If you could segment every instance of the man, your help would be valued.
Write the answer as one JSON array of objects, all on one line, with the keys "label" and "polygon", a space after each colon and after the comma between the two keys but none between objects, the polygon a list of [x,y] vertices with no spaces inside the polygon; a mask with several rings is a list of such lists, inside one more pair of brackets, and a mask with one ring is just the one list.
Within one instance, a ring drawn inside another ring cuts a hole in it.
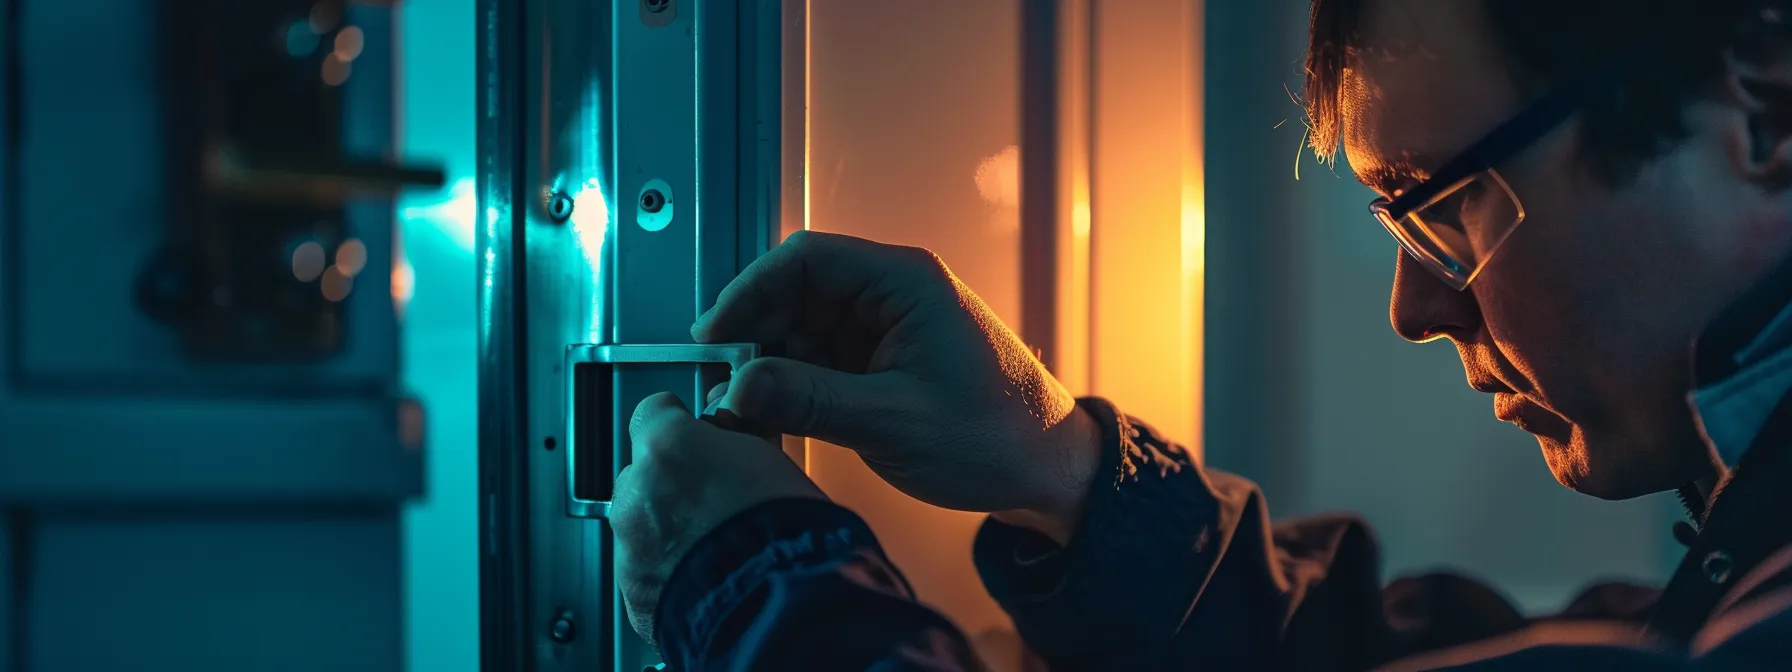
[{"label": "man", "polygon": [[1060,670],[1433,669],[1458,665],[1477,670],[1792,670],[1792,401],[1792,167],[1792,26],[1779,4],[1757,0],[1314,0],[1307,93],[1315,149],[1329,157],[1341,146],[1356,176],[1382,194],[1371,210],[1399,243],[1391,307],[1393,327],[1407,340],[1451,340],[1475,389],[1494,394],[1495,414],[1536,434],[1549,468],[1566,487],[1612,500],[1678,488],[1699,528],[1678,530],[1692,550],[1652,609],[1591,595],[1562,618],[1526,623],[1480,586],[1439,577],[1384,595],[1366,529],[1342,518],[1271,524],[1253,484],[1197,465],[1184,450],[1100,399],[1072,400],[995,316],[930,253],[835,236],[799,235],[755,263],[692,328],[697,341],[753,340],[783,351],[744,367],[701,421],[669,394],[646,399],[630,425],[636,460],[620,477],[615,512],[620,583],[635,623],[682,670],[964,670],[978,668],[962,634],[913,598],[862,522],[834,504],[762,438],[727,429],[732,421],[848,446],[897,489],[944,508],[994,512],[975,543],[978,569],[1031,648]]}]

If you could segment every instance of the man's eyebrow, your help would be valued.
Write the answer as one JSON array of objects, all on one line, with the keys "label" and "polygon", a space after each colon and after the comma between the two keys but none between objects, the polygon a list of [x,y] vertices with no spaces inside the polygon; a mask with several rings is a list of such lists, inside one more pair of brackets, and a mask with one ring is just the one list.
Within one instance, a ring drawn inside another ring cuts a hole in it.
[{"label": "man's eyebrow", "polygon": [[1358,181],[1382,194],[1392,197],[1409,186],[1420,181],[1420,171],[1408,161],[1391,161],[1378,163],[1369,169],[1357,171]]}]

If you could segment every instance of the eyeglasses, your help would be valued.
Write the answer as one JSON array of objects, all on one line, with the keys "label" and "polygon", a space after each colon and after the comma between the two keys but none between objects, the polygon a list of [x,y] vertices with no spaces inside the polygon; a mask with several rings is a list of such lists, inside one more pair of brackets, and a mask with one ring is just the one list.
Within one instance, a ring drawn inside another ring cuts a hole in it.
[{"label": "eyeglasses", "polygon": [[1481,269],[1527,216],[1522,202],[1495,166],[1511,159],[1578,112],[1590,96],[1615,80],[1626,68],[1606,68],[1545,96],[1483,137],[1422,182],[1390,199],[1378,198],[1368,209],[1409,254],[1451,288],[1461,291],[1477,276]]}]

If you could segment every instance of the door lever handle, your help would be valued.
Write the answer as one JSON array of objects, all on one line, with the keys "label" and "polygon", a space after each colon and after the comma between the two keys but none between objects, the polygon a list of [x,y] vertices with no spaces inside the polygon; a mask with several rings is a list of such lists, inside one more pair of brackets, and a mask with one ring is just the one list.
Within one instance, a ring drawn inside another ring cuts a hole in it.
[{"label": "door lever handle", "polygon": [[[618,366],[658,364],[726,364],[732,374],[760,354],[758,344],[693,344],[644,345],[638,344],[577,344],[568,347],[563,372],[567,379],[565,445],[568,504],[567,513],[570,517],[603,519],[608,517],[618,456],[616,448],[625,444],[626,422],[617,422],[618,410],[615,406],[615,371]],[[694,403],[695,413],[701,413],[702,403]]]}]

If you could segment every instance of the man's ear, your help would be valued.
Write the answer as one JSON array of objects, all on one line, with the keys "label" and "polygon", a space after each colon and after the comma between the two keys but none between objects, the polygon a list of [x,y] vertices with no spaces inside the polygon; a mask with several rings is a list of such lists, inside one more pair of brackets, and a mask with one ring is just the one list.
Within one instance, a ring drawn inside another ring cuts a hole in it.
[{"label": "man's ear", "polygon": [[1792,187],[1792,26],[1781,25],[1779,12],[1773,11],[1762,14],[1761,22],[1742,43],[1726,52],[1722,92],[1742,111],[1746,124],[1745,135],[1733,146],[1732,159],[1740,173],[1773,190]]}]

